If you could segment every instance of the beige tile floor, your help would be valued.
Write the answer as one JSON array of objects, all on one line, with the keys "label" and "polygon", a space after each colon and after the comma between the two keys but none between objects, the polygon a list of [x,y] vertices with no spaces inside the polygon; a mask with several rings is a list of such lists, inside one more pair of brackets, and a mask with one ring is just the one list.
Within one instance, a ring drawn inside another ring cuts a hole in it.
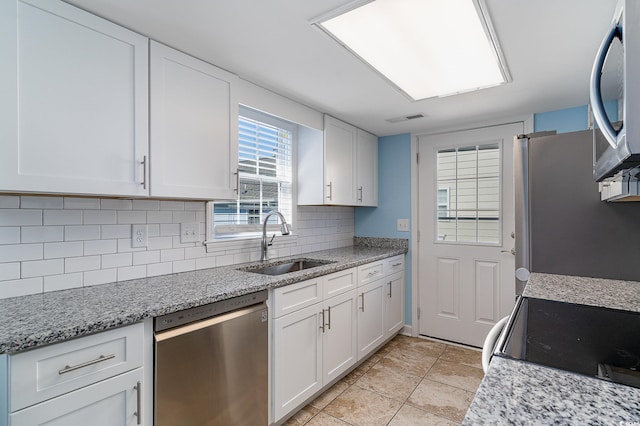
[{"label": "beige tile floor", "polygon": [[430,340],[398,335],[361,365],[301,410],[283,425],[289,426],[358,425],[386,425],[393,426],[426,425],[458,425],[463,419],[483,376],[481,365],[481,352]]}]

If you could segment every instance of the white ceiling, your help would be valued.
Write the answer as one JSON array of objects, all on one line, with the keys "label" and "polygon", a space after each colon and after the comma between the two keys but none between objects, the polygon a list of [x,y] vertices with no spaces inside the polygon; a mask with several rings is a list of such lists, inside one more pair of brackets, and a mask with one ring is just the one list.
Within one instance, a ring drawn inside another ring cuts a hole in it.
[{"label": "white ceiling", "polygon": [[[616,0],[485,0],[513,80],[507,85],[449,97],[412,102],[325,34],[310,24],[313,19],[349,2],[343,0],[66,0],[71,3],[234,73],[245,79],[323,112],[328,113],[380,136],[410,132],[421,132],[588,104],[588,81],[593,60],[600,41],[612,19]],[[424,112],[425,118],[393,124],[385,119]],[[451,18],[451,32],[456,30],[455,20]],[[446,33],[441,38],[446,44]]]}]

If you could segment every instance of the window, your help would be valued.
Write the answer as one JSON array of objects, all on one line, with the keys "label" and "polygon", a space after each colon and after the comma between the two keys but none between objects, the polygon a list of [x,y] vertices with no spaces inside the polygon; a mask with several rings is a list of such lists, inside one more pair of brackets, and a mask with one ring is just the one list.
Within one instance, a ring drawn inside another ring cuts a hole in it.
[{"label": "window", "polygon": [[484,243],[495,244],[500,242],[500,148],[498,144],[490,144],[439,150],[437,154],[437,230],[438,240],[471,243]]},{"label": "window", "polygon": [[[241,107],[239,121],[239,156],[238,160],[239,182],[238,200],[213,203],[213,238],[218,239],[254,236],[262,232],[261,224],[268,213],[273,210],[279,210],[290,225],[293,220],[292,183],[292,148],[295,131],[295,125],[245,107]],[[280,227],[274,219],[272,224],[270,219],[269,232],[279,233]]]}]

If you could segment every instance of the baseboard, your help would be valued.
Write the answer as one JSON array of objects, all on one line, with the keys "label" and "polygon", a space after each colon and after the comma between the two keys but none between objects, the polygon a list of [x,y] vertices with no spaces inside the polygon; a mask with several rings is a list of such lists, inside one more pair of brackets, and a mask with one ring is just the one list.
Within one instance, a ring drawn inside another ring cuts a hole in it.
[{"label": "baseboard", "polygon": [[400,330],[399,334],[415,337],[413,334],[413,330],[411,325],[404,325],[402,329]]}]

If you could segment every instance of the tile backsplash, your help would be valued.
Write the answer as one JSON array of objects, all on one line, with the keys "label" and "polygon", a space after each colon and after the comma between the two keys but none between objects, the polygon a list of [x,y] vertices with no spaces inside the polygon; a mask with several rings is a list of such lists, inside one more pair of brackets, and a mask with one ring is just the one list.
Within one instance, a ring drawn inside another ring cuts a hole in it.
[{"label": "tile backsplash", "polygon": [[[3,195],[0,199],[0,298],[4,298],[194,270],[258,260],[261,256],[259,239],[210,243],[208,249],[201,243],[205,238],[205,201],[181,201]],[[271,257],[295,255],[307,252],[352,245],[354,235],[354,209],[350,207],[298,206],[293,236],[276,238],[270,252]],[[180,243],[180,225],[183,221],[200,223],[200,243]],[[148,244],[146,248],[132,248],[132,224],[147,224]]]}]

